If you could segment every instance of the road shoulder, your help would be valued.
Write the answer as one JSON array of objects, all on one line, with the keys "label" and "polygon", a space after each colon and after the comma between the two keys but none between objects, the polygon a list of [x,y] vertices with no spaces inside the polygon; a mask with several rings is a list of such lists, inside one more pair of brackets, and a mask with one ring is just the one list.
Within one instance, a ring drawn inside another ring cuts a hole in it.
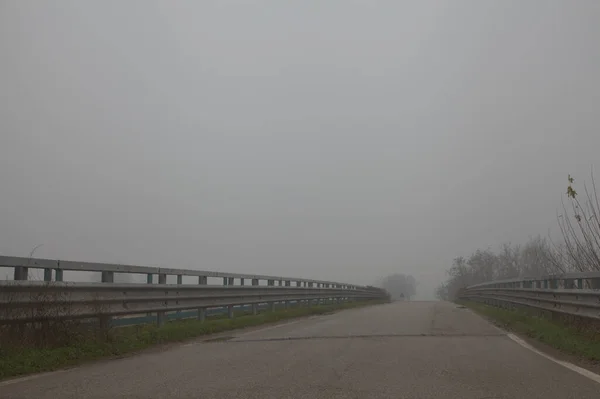
[{"label": "road shoulder", "polygon": [[[507,310],[488,307],[494,309],[495,313],[486,312],[482,307],[487,305],[473,304],[465,301],[461,301],[458,306],[466,306],[468,310],[481,317],[508,334],[512,334],[536,350],[559,361],[567,362],[600,375],[600,361],[589,357],[581,353],[571,353],[535,338],[544,332],[542,331],[535,331],[536,327],[532,327],[522,323],[514,322],[507,322],[506,318],[499,319],[496,315],[500,312],[513,312]],[[580,337],[583,346],[586,340],[593,344],[594,339]]]}]

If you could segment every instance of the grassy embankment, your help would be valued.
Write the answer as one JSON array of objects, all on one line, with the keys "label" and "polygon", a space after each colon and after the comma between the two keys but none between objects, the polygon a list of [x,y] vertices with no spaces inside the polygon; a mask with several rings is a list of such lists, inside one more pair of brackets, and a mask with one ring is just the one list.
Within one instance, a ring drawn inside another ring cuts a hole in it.
[{"label": "grassy embankment", "polygon": [[531,338],[565,353],[596,363],[600,363],[600,323],[586,321],[581,319],[546,316],[523,310],[510,310],[486,305],[482,303],[458,300],[458,304],[465,306],[488,319],[503,329]]},{"label": "grassy embankment", "polygon": [[312,315],[320,315],[346,309],[382,303],[386,301],[359,301],[333,305],[326,305],[307,307],[297,307],[272,311],[265,311],[255,315],[244,313],[238,314],[231,320],[222,315],[209,317],[203,322],[193,319],[171,321],[160,327],[153,325],[139,325],[116,328],[100,333],[88,333],[76,334],[68,343],[58,346],[34,347],[30,345],[0,344],[0,379],[38,372],[54,370],[101,358],[118,357],[162,344],[184,341],[205,335],[281,321],[288,319]]}]

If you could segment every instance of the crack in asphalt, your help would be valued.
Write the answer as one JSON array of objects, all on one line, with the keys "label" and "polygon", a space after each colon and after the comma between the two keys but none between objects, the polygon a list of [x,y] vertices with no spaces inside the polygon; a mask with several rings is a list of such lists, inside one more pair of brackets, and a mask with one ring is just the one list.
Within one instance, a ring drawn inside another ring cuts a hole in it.
[{"label": "crack in asphalt", "polygon": [[305,336],[297,337],[284,337],[262,338],[248,338],[224,337],[217,340],[209,340],[203,341],[204,343],[219,342],[245,343],[248,342],[266,342],[289,341],[309,340],[332,339],[349,339],[392,338],[417,337],[430,338],[440,337],[451,338],[497,337],[503,337],[507,334],[500,333],[480,334],[445,334],[441,333],[433,334],[424,334],[378,334],[356,335]]}]

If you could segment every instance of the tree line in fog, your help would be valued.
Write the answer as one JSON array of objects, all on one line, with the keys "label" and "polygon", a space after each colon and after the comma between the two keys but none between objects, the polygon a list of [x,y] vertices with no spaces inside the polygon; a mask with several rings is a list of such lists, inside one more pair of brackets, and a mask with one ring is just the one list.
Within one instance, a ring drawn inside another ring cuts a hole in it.
[{"label": "tree line in fog", "polygon": [[467,257],[458,257],[453,260],[451,266],[447,270],[448,279],[437,288],[436,294],[438,298],[452,301],[460,290],[474,284],[495,280],[514,278],[531,277],[572,272],[600,271],[600,202],[593,175],[590,184],[581,185],[581,193],[577,192],[574,178],[569,176],[566,192],[562,202],[562,208],[556,216],[560,233],[558,238],[538,236],[521,245],[509,243],[504,244],[497,250],[479,249]]},{"label": "tree line in fog", "polygon": [[410,300],[416,293],[416,289],[417,283],[415,279],[412,275],[406,275],[401,273],[397,273],[383,278],[380,284],[381,288],[385,289],[389,293],[392,300]]}]

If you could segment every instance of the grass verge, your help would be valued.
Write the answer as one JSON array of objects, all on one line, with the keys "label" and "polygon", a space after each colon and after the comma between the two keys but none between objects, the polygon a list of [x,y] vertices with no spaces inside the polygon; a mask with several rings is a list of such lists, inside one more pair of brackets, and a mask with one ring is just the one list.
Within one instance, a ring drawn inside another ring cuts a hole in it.
[{"label": "grass verge", "polygon": [[464,306],[489,319],[501,328],[529,337],[552,347],[562,352],[582,358],[597,364],[600,362],[600,335],[595,327],[584,323],[577,326],[569,325],[561,318],[551,318],[534,314],[523,310],[511,310],[489,306],[478,302],[459,300],[458,304]]},{"label": "grass verge", "polygon": [[192,319],[176,321],[172,321],[161,327],[154,325],[140,325],[130,326],[114,329],[101,337],[82,337],[68,346],[49,348],[4,348],[0,347],[0,379],[39,372],[50,371],[97,359],[121,356],[162,344],[180,342],[201,336],[231,330],[271,323],[293,318],[331,313],[340,310],[382,303],[386,301],[365,301],[361,302],[350,302],[338,305],[326,305],[307,307],[294,307],[289,309],[262,312],[257,315],[243,314],[232,319],[217,316],[202,322]]}]

